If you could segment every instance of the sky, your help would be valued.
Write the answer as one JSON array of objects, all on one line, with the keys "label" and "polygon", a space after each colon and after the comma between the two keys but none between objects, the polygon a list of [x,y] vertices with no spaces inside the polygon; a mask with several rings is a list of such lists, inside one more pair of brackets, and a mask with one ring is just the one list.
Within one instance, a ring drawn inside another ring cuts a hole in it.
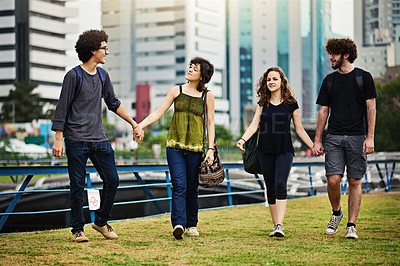
[{"label": "sky", "polygon": [[[353,23],[354,25],[353,2],[355,0],[331,0],[331,28],[334,33],[354,38],[354,30]],[[79,21],[80,33],[88,29],[101,28],[100,17],[100,0],[81,0],[79,1],[72,1],[71,5],[79,6],[80,12]]]},{"label": "sky", "polygon": [[353,10],[354,6],[353,4],[353,0],[331,0],[331,26],[332,32],[343,35],[349,37],[354,38],[354,14]]}]

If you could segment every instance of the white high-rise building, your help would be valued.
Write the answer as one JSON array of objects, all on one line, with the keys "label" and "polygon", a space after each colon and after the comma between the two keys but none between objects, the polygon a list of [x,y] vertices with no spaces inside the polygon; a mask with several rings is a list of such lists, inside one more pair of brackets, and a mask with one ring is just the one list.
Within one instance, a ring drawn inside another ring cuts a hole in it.
[{"label": "white high-rise building", "polygon": [[317,107],[315,103],[322,80],[326,74],[327,66],[327,57],[324,49],[327,38],[331,34],[330,27],[330,0],[322,0],[292,1],[270,0],[233,0],[228,2],[228,27],[227,25],[229,59],[228,64],[229,74],[228,85],[231,110],[231,130],[236,134],[245,129],[252,119],[256,104],[256,88],[259,78],[269,67],[278,66],[284,71],[296,96],[303,119],[307,122],[315,122],[317,115]]},{"label": "white high-rise building", "polygon": [[59,97],[62,81],[65,74],[66,68],[75,62],[74,59],[66,55],[66,50],[71,49],[74,45],[74,41],[67,40],[66,36],[71,33],[76,33],[78,30],[78,24],[70,24],[66,22],[67,18],[78,16],[78,10],[75,8],[69,8],[65,6],[65,1],[25,0],[0,0],[0,97],[4,99],[14,87],[13,85],[14,81],[31,81],[39,84],[35,91],[39,93],[42,99],[55,103]]},{"label": "white high-rise building", "polygon": [[215,96],[215,123],[229,127],[228,105],[226,89],[226,75],[225,66],[226,62],[225,17],[225,1],[199,0],[150,0],[146,1],[134,0],[130,1],[120,0],[102,0],[102,26],[110,36],[108,44],[110,51],[106,67],[112,77],[115,88],[125,106],[129,106],[136,101],[136,85],[146,84],[150,86],[151,111],[155,110],[160,104],[171,87],[176,84],[186,83],[185,76],[190,58],[200,56],[210,60],[215,65],[215,72],[208,86]]}]

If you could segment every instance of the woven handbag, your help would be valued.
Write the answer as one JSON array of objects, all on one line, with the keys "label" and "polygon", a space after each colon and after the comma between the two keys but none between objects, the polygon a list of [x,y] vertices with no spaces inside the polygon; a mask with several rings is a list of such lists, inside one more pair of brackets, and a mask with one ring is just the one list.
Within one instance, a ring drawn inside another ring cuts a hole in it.
[{"label": "woven handbag", "polygon": [[202,162],[199,168],[198,180],[201,187],[208,188],[212,188],[219,185],[220,183],[224,181],[225,177],[225,171],[221,162],[218,152],[217,146],[214,142],[214,159],[211,165],[204,161],[205,156],[207,151],[206,148],[206,116],[207,112],[206,103],[207,92],[205,92],[204,97],[204,103],[203,126],[203,151]]}]

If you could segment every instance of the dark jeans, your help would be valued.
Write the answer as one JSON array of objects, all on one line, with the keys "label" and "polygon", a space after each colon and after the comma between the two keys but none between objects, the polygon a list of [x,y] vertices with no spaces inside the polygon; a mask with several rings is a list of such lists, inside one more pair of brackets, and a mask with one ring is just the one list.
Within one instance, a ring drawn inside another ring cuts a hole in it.
[{"label": "dark jeans", "polygon": [[83,212],[83,204],[86,173],[86,164],[89,157],[103,181],[103,188],[101,192],[101,201],[100,208],[95,213],[95,219],[94,223],[99,226],[104,226],[111,217],[111,213],[115,198],[117,188],[119,184],[119,178],[116,167],[114,156],[114,152],[109,142],[110,141],[92,142],[82,142],[65,140],[66,152],[68,163],[68,169],[70,181],[71,220],[71,224],[72,228],[71,232],[82,231],[85,223]]},{"label": "dark jeans", "polygon": [[293,160],[293,154],[289,152],[282,154],[269,154],[258,152],[259,160],[263,174],[267,189],[267,199],[269,204],[276,204],[276,200],[283,200],[287,199],[287,183]]},{"label": "dark jeans", "polygon": [[167,148],[166,152],[168,164],[171,176],[171,180],[173,188],[172,199],[172,205],[171,218],[172,226],[181,225],[185,228],[197,226],[198,218],[198,171],[202,157],[202,152],[192,152],[180,149],[172,148]]}]

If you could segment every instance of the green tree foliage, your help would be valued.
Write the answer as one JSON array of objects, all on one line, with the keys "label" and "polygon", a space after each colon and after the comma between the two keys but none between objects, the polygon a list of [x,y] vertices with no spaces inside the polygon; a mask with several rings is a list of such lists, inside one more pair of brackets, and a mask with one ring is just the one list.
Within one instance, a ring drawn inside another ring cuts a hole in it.
[{"label": "green tree foliage", "polygon": [[2,109],[3,114],[6,121],[25,122],[30,122],[35,119],[43,118],[42,112],[44,103],[41,100],[39,94],[32,92],[38,85],[30,81],[18,81],[14,83],[15,89],[10,91],[10,93],[7,97]]},{"label": "green tree foliage", "polygon": [[221,125],[215,125],[215,131],[216,141],[218,145],[219,148],[232,148],[233,144],[231,143],[235,140],[233,140],[233,136],[230,130]]},{"label": "green tree foliage", "polygon": [[376,151],[400,151],[400,133],[399,135],[400,123],[400,76],[396,79],[391,81],[385,85],[377,84],[377,90],[378,94],[377,103],[377,119],[375,133],[375,147]]}]

